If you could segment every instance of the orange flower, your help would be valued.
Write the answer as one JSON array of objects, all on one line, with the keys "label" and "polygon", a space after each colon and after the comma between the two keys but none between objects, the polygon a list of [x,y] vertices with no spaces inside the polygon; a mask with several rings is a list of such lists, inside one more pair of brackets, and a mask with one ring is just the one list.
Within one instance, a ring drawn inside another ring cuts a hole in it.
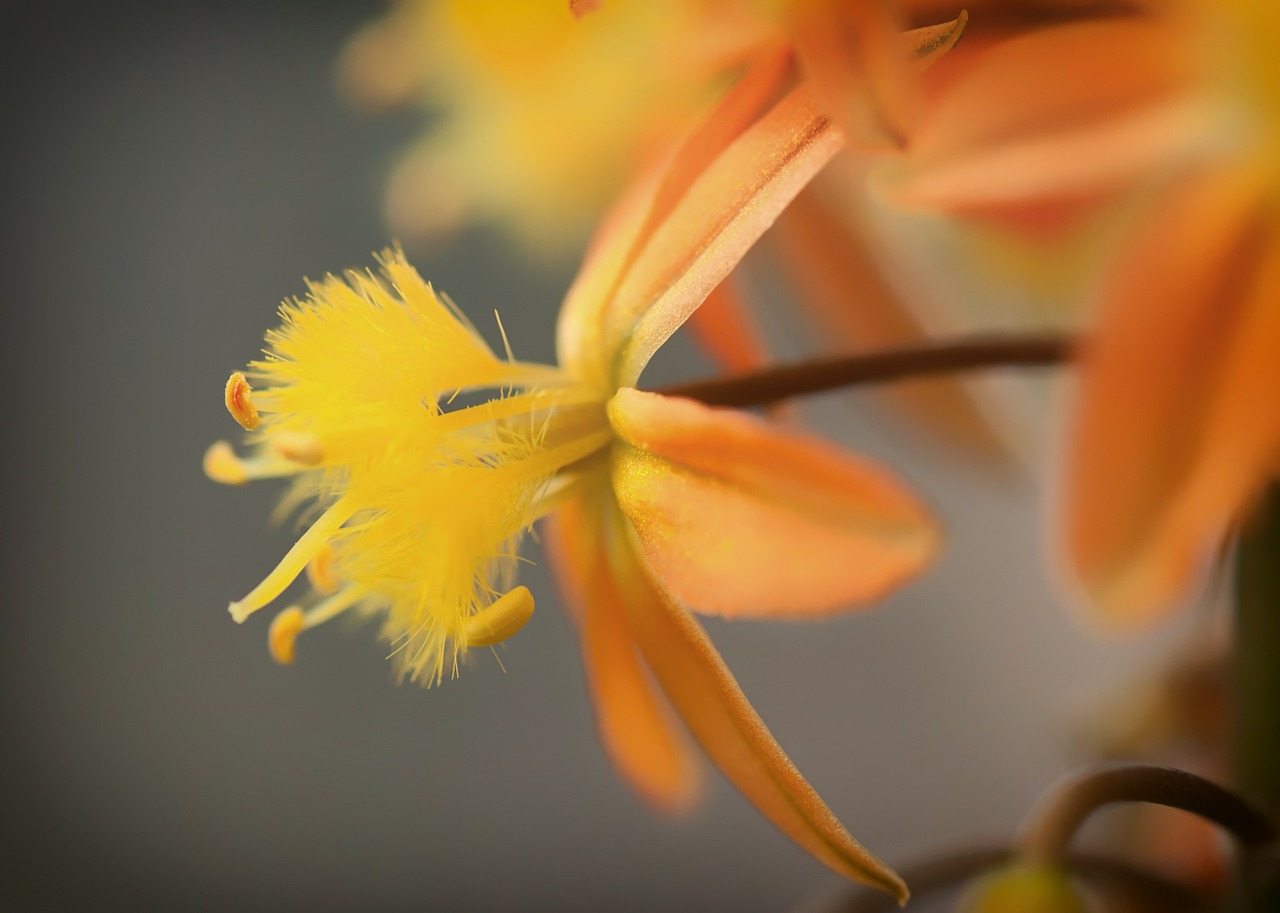
[{"label": "orange flower", "polygon": [[[356,274],[315,285],[310,300],[285,305],[285,326],[269,335],[268,359],[252,367],[260,392],[235,374],[226,395],[234,415],[258,434],[259,456],[239,462],[224,444],[210,450],[209,474],[234,483],[255,475],[294,474],[300,494],[317,496],[328,507],[266,580],[231,608],[238,621],[276,597],[309,564],[318,596],[310,609],[287,608],[272,625],[272,652],[288,662],[298,633],[349,608],[379,617],[405,671],[433,682],[464,659],[469,647],[494,643],[516,633],[534,611],[529,591],[513,585],[519,542],[534,522],[547,516],[547,541],[581,630],[585,663],[606,750],[629,783],[660,808],[685,808],[697,793],[697,769],[650,675],[716,765],[776,826],[837,873],[907,897],[900,879],[852,838],[775,743],[686,606],[726,617],[818,618],[876,599],[923,568],[937,548],[938,531],[915,498],[881,469],[808,436],[784,432],[748,415],[633,389],[644,366],[844,141],[801,87],[772,104],[722,104],[670,161],[637,184],[607,218],[565,302],[558,329],[559,368],[499,359],[396,253],[384,259],[384,279]],[[501,387],[506,393],[480,405],[447,410],[452,390]]]},{"label": "orange flower", "polygon": [[[1107,625],[1134,626],[1161,616],[1199,581],[1222,541],[1275,471],[1280,450],[1280,415],[1272,392],[1280,385],[1280,170],[1280,79],[1271,42],[1280,27],[1280,10],[1268,0],[1140,2],[1094,5],[1039,2],[1044,12],[1059,8],[1051,26],[1012,33],[949,56],[929,76],[936,79],[907,159],[892,180],[893,195],[912,204],[1021,232],[1020,256],[1042,262],[1068,259],[1079,290],[1091,301],[1077,321],[1089,329],[1069,421],[1060,510],[1068,562]],[[1071,226],[1083,224],[1087,255],[1068,254]],[[1100,283],[1088,283],[1102,263]]]}]

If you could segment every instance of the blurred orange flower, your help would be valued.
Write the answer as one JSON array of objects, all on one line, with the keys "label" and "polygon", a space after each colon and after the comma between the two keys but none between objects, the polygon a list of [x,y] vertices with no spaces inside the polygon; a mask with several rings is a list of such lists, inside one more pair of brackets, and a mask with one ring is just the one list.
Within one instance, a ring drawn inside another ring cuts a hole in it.
[{"label": "blurred orange flower", "polygon": [[[309,300],[284,306],[284,326],[268,335],[269,353],[249,374],[264,386],[254,394],[239,374],[227,386],[228,407],[257,437],[257,456],[240,461],[226,444],[215,445],[205,463],[213,477],[237,483],[253,476],[294,475],[294,498],[315,497],[327,507],[271,575],[230,609],[238,621],[274,599],[309,565],[316,594],[309,609],[287,608],[272,625],[271,646],[278,659],[291,660],[297,634],[350,608],[379,618],[405,672],[430,682],[455,669],[470,647],[494,643],[515,633],[533,613],[532,596],[514,583],[519,541],[544,516],[549,549],[579,623],[588,678],[605,747],[628,782],[660,808],[684,808],[697,796],[697,769],[652,683],[653,678],[712,760],[776,826],[834,871],[906,898],[903,882],[850,835],[778,747],[685,605],[725,617],[816,618],[876,599],[923,568],[937,549],[938,531],[918,500],[884,471],[806,435],[784,432],[748,415],[633,389],[644,366],[844,141],[803,86],[771,102],[743,105],[739,94],[720,106],[667,163],[648,172],[608,215],[564,304],[558,328],[559,368],[496,358],[446,300],[441,300],[395,252],[384,257],[382,278],[357,274],[316,284]],[[486,403],[449,410],[450,395],[466,388],[507,391]]]}]

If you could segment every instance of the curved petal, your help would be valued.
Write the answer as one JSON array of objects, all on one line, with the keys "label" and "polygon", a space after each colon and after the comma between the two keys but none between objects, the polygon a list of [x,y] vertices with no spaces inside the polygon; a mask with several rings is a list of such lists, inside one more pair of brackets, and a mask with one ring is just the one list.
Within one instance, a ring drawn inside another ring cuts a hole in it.
[{"label": "curved petal", "polygon": [[1153,14],[1074,21],[1021,34],[965,59],[966,68],[947,71],[949,82],[941,87],[918,121],[907,161],[888,191],[900,202],[950,211],[991,213],[996,206],[1024,205],[1028,200],[1069,199],[1106,190],[1168,158],[1168,150],[1193,133],[1200,112],[1188,90],[1195,80],[1194,55],[1185,45],[1179,25]]},{"label": "curved petal", "polygon": [[[844,142],[803,87],[796,89],[740,131],[705,124],[703,129],[727,144],[717,156],[699,142],[686,147],[691,157],[703,165],[676,194],[660,177],[650,176],[635,187],[607,220],[608,234],[595,244],[587,262],[567,297],[558,332],[561,363],[575,375],[614,386],[632,383],[652,355],[732,269],[791,199],[834,155]],[[670,208],[650,225],[646,205],[657,193]],[[739,121],[742,111],[724,104],[714,114]],[[670,167],[684,174],[679,160]]]},{"label": "curved petal", "polygon": [[781,96],[786,80],[793,77],[789,48],[765,45],[757,54],[752,67],[705,117],[668,160],[655,162],[642,172],[605,217],[590,244],[586,258],[564,302],[556,330],[561,365],[592,382],[607,384],[618,342],[607,345],[605,335],[610,300],[652,233],[664,223],[694,180]]},{"label": "curved petal", "polygon": [[664,691],[699,743],[724,774],[764,816],[810,854],[842,876],[886,890],[904,904],[908,896],[907,887],[895,873],[854,839],[786,756],[745,696],[697,620],[657,588],[635,552],[625,518],[613,510],[613,528],[605,538],[618,591],[627,594],[621,605],[630,632]]},{"label": "curved petal", "polygon": [[566,599],[579,625],[584,665],[601,738],[608,755],[624,779],[643,799],[664,812],[679,813],[693,806],[701,794],[701,776],[698,761],[644,668],[623,622],[620,606],[623,598],[608,568],[600,528],[598,498],[575,498],[564,505],[544,523],[546,547]]},{"label": "curved petal", "polygon": [[939,532],[920,503],[882,468],[846,454],[817,438],[775,430],[759,419],[734,410],[713,409],[690,400],[624,389],[609,403],[610,420],[625,446],[615,450],[613,473],[615,493],[658,580],[678,599],[702,611],[733,617],[823,617],[877,599],[919,572],[936,553]]},{"label": "curved petal", "polygon": [[1274,406],[1274,392],[1280,384],[1280,226],[1266,208],[1260,186],[1244,174],[1188,180],[1149,216],[1148,230],[1121,258],[1102,294],[1096,333],[1085,355],[1070,431],[1063,506],[1069,557],[1108,623],[1127,627],[1150,620],[1185,593],[1206,564],[1212,549],[1272,470],[1280,445],[1280,416]]}]

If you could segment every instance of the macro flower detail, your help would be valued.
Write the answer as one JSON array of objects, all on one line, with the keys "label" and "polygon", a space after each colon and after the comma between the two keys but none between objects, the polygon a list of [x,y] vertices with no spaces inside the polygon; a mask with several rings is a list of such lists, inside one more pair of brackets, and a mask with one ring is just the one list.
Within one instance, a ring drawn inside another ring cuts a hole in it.
[{"label": "macro flower detail", "polygon": [[[757,111],[722,105],[669,161],[640,181],[607,218],[565,302],[558,328],[559,367],[496,356],[453,306],[424,282],[397,251],[382,255],[381,275],[354,273],[313,284],[309,298],[282,306],[283,325],[267,335],[267,357],[229,385],[228,405],[239,419],[258,414],[248,458],[216,443],[205,459],[210,476],[230,482],[278,475],[294,479],[286,504],[315,501],[321,512],[269,576],[230,608],[238,621],[274,600],[305,570],[315,590],[305,606],[286,608],[271,627],[272,653],[287,662],[298,634],[346,611],[378,617],[403,673],[431,683],[456,672],[469,649],[514,635],[533,612],[532,596],[514,581],[522,538],[545,517],[548,548],[580,628],[588,679],[605,748],[628,783],[663,809],[685,808],[697,795],[697,767],[666,709],[663,694],[713,761],[776,826],[835,872],[907,897],[902,880],[854,840],[787,758],[748,703],[689,608],[727,616],[820,617],[879,598],[928,564],[938,545],[937,528],[913,494],[882,469],[807,435],[780,430],[755,417],[633,388],[650,357],[717,286],[782,209],[844,142],[803,87]],[[454,407],[456,394],[487,394],[490,399]]]}]

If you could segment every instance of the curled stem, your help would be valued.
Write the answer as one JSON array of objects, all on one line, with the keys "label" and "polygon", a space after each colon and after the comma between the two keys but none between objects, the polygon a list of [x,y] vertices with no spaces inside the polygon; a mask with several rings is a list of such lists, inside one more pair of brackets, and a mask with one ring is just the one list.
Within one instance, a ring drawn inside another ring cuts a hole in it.
[{"label": "curled stem", "polygon": [[1204,778],[1177,769],[1135,764],[1100,764],[1067,775],[1054,785],[1025,821],[1017,842],[1020,855],[1028,861],[1052,863],[1062,857],[1070,840],[1085,820],[1098,808],[1118,802],[1142,802],[1158,804],[1190,812],[1227,830],[1246,847],[1261,847],[1277,840],[1277,829],[1264,815],[1235,793]]},{"label": "curled stem", "polygon": [[740,407],[771,404],[792,397],[829,391],[852,386],[884,383],[931,375],[989,368],[1056,366],[1072,360],[1080,344],[1076,338],[1064,334],[1004,335],[977,336],[881,351],[810,360],[773,366],[752,372],[669,386],[656,391],[664,394],[692,398],[709,405]]}]

